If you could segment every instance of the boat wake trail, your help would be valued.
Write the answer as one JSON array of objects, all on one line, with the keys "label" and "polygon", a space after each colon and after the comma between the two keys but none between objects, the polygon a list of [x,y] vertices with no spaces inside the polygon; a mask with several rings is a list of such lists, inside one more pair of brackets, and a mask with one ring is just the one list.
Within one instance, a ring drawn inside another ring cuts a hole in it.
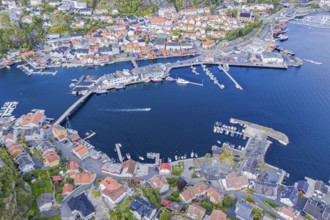
[{"label": "boat wake trail", "polygon": [[104,111],[119,112],[146,112],[151,111],[151,108],[134,108],[130,109],[97,109],[100,111]]},{"label": "boat wake trail", "polygon": [[307,59],[304,59],[305,61],[315,64],[319,65],[323,63],[319,62]]}]

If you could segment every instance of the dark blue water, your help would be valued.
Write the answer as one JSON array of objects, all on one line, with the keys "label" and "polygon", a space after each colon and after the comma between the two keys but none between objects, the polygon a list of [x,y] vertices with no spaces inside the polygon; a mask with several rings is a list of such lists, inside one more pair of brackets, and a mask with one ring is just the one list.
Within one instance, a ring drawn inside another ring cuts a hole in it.
[{"label": "dark blue water", "polygon": [[[150,151],[160,152],[163,158],[177,154],[189,153],[193,150],[201,155],[210,152],[211,146],[219,140],[243,145],[243,140],[212,134],[214,121],[228,122],[230,117],[238,118],[274,128],[288,135],[291,144],[283,146],[276,142],[271,146],[266,156],[266,162],[287,170],[291,175],[291,180],[297,180],[307,176],[328,181],[330,176],[330,119],[329,115],[330,103],[330,55],[329,30],[289,25],[289,40],[282,45],[288,48],[294,50],[299,57],[314,60],[324,64],[318,65],[307,62],[300,68],[291,68],[285,70],[230,68],[231,75],[244,87],[243,91],[237,90],[229,79],[215,67],[208,67],[227,88],[221,90],[210,81],[203,72],[201,67],[196,68],[200,76],[193,75],[190,68],[172,71],[172,76],[177,76],[198,82],[204,82],[204,87],[194,86],[180,86],[175,83],[152,84],[131,86],[122,91],[114,91],[105,96],[94,96],[70,118],[72,127],[83,133],[91,129],[97,133],[91,140],[97,149],[108,153],[110,157],[115,157],[114,144],[118,142],[122,143],[124,153],[129,152],[136,158]],[[77,98],[68,94],[70,79],[77,78],[82,74],[103,74],[126,68],[131,68],[131,63],[122,63],[93,69],[76,68],[72,69],[60,69],[56,76],[27,76],[16,68],[0,70],[0,102],[15,100],[21,101],[15,113],[18,116],[35,108],[45,109],[48,117],[58,118]],[[124,109],[151,108],[149,112],[128,112]],[[146,65],[153,61],[141,61],[139,65]],[[176,62],[176,58],[159,62]]]}]

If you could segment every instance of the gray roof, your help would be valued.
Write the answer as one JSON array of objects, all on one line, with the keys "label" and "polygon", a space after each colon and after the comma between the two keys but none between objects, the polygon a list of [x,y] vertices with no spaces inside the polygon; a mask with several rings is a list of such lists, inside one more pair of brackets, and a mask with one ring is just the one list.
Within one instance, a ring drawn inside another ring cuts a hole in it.
[{"label": "gray roof", "polygon": [[266,51],[262,53],[262,57],[265,58],[277,58],[282,59],[283,57],[278,53],[272,52],[268,52]]},{"label": "gray roof", "polygon": [[324,194],[327,194],[328,189],[327,188],[324,182],[322,181],[316,181],[315,183],[314,190],[317,190]]},{"label": "gray roof", "polygon": [[236,218],[240,219],[249,220],[253,220],[253,216],[252,212],[253,208],[251,204],[244,200],[239,200],[236,204],[236,210],[235,208]]},{"label": "gray roof", "polygon": [[276,184],[274,183],[269,183],[260,181],[256,181],[255,184],[254,188],[254,192],[257,194],[262,195],[269,197],[276,197],[277,195],[277,188],[278,188]]},{"label": "gray roof", "polygon": [[255,175],[258,173],[258,160],[255,158],[251,158],[251,157],[246,160],[242,169],[243,172],[247,172],[252,174]]},{"label": "gray roof", "polygon": [[68,203],[68,205],[72,212],[73,211],[78,211],[85,217],[90,215],[95,212],[95,209],[84,193],[81,194],[71,199]]},{"label": "gray roof", "polygon": [[303,209],[304,212],[310,215],[315,219],[320,220],[330,220],[330,207],[328,206],[326,206],[326,204],[319,201],[315,199],[311,198],[310,198],[305,205]]},{"label": "gray roof", "polygon": [[142,217],[146,216],[147,218],[151,218],[153,212],[156,208],[147,201],[143,199],[139,198],[133,198],[132,203],[131,201],[130,207],[131,211],[136,212]]},{"label": "gray roof", "polygon": [[46,204],[52,203],[53,199],[53,196],[49,193],[45,193],[43,194],[42,194],[38,197],[37,197],[36,201],[37,199],[37,204],[38,208]]}]

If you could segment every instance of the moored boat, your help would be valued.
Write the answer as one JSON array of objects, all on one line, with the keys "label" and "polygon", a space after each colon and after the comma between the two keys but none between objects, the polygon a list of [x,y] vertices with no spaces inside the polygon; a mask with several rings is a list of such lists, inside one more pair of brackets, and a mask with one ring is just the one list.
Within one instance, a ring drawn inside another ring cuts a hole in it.
[{"label": "moored boat", "polygon": [[171,81],[175,81],[175,79],[169,76],[167,78],[166,76],[166,81],[173,82]]},{"label": "moored boat", "polygon": [[154,78],[153,79],[152,77],[151,82],[156,83],[162,82],[164,80],[162,78],[156,77]]},{"label": "moored boat", "polygon": [[139,155],[139,159],[143,161],[144,159],[144,157],[140,156]]},{"label": "moored boat", "polygon": [[189,84],[189,81],[185,80],[181,78],[179,78],[175,81],[179,84],[185,84],[183,85]]}]

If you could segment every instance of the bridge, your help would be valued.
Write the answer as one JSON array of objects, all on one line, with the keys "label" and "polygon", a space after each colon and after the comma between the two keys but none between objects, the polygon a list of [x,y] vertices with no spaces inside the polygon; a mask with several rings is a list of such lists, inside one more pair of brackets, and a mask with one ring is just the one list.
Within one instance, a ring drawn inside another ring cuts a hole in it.
[{"label": "bridge", "polygon": [[93,88],[91,88],[87,93],[82,96],[66,110],[57,120],[53,125],[58,125],[62,123],[66,118],[68,116],[82,103],[95,91],[95,87]]},{"label": "bridge", "polygon": [[138,67],[137,63],[135,59],[131,59],[131,62],[134,68],[138,68]]}]

